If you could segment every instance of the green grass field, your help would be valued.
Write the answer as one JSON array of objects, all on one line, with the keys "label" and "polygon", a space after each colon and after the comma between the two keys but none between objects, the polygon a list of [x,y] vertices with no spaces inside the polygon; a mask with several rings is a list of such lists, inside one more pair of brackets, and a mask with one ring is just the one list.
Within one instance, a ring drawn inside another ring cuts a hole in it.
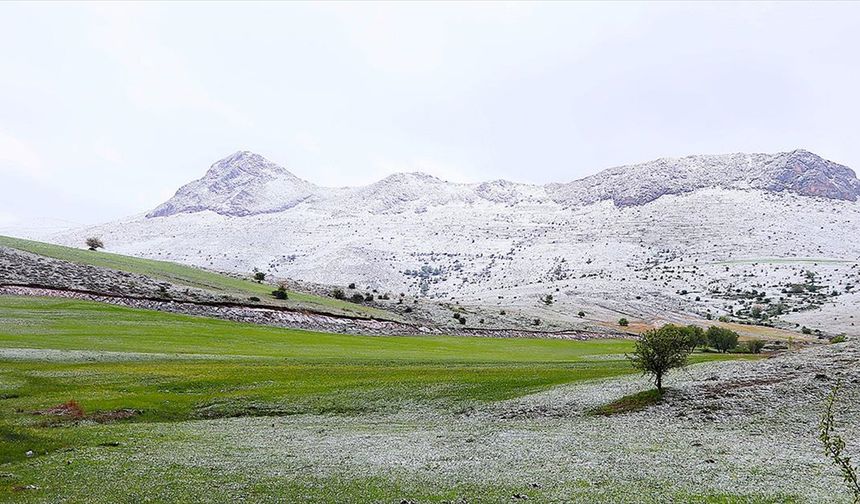
[{"label": "green grass field", "polygon": [[[633,347],[627,340],[572,341],[537,339],[499,339],[437,336],[425,337],[356,336],[291,330],[62,299],[0,296],[0,498],[25,499],[35,494],[20,489],[30,480],[50,486],[50,491],[38,493],[44,501],[88,502],[88,485],[115,484],[102,478],[129,478],[101,501],[116,499],[129,486],[144,485],[148,491],[165,484],[161,500],[197,500],[189,483],[206,481],[206,475],[189,468],[163,468],[164,474],[150,466],[145,477],[126,473],[122,465],[104,466],[107,450],[125,457],[182,441],[201,446],[202,441],[188,441],[186,423],[234,418],[316,416],[320,418],[394,414],[407,410],[430,410],[455,415],[474,406],[514,398],[570,382],[610,378],[634,372],[622,355]],[[296,490],[325,503],[353,494],[386,496],[398,490],[391,481],[326,479],[322,488],[312,480],[267,481],[265,489],[256,489],[263,482],[242,471],[228,474],[273,500]],[[438,497],[467,490],[427,488],[404,482],[413,491]],[[509,489],[491,486],[467,491],[503,495]],[[725,358],[717,354],[695,355],[695,361]],[[74,400],[74,409],[57,408]],[[78,354],[65,354],[56,350],[77,350]],[[58,468],[44,472],[40,464]],[[67,468],[66,459],[76,462]]]},{"label": "green grass field", "polygon": [[301,292],[289,291],[289,301],[278,301],[271,297],[273,286],[172,262],[138,258],[101,251],[93,251],[4,236],[0,236],[0,245],[57,259],[144,275],[184,286],[208,290],[216,293],[234,296],[244,300],[251,296],[256,296],[271,304],[313,309],[341,314],[388,319],[396,319],[396,315],[383,310],[331,298]]}]

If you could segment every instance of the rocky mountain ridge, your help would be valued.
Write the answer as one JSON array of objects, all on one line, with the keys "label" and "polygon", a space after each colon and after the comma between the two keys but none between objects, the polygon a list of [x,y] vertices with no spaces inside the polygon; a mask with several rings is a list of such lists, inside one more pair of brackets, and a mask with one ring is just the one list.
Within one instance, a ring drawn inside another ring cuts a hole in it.
[{"label": "rocky mountain ridge", "polygon": [[451,183],[423,173],[396,173],[367,186],[335,189],[317,186],[294,175],[286,169],[254,153],[242,150],[213,164],[204,177],[180,188],[176,195],[147,214],[148,219],[176,214],[209,211],[228,216],[245,216],[284,211],[308,201],[329,200],[350,203],[346,208],[359,208],[375,213],[394,213],[411,210],[421,212],[427,208],[455,203],[472,205],[486,202],[513,205],[523,203],[553,203],[565,206],[581,206],[609,200],[619,207],[640,206],[667,194],[682,194],[705,188],[754,189],[849,201],[856,201],[860,193],[860,183],[851,169],[804,150],[774,154],[736,154],[663,158],[644,163],[611,168],[594,175],[568,183],[555,183],[542,186],[499,180],[474,184]]},{"label": "rocky mountain ridge", "polygon": [[302,180],[261,157],[244,151],[215,164],[203,179],[187,185],[147,217],[136,217],[55,235],[47,240],[78,247],[87,236],[101,236],[110,251],[245,274],[256,268],[278,278],[345,287],[353,282],[362,293],[387,293],[396,300],[400,292],[425,299],[443,311],[450,305],[482,307],[466,319],[480,325],[486,309],[520,314],[527,324],[537,319],[542,328],[564,323],[597,325],[616,322],[623,316],[631,320],[684,322],[708,317],[779,326],[798,331],[804,326],[832,333],[859,334],[860,284],[860,243],[846,238],[860,233],[860,205],[857,179],[852,170],[802,150],[778,154],[737,154],[666,159],[611,169],[569,184],[531,185],[500,180],[475,184],[456,184],[422,173],[397,174],[359,188],[323,188]]}]

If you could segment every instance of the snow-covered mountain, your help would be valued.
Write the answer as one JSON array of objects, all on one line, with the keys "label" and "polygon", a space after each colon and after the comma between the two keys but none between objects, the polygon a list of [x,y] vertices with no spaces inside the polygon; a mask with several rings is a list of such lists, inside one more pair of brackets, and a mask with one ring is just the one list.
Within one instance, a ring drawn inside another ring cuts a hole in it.
[{"label": "snow-covered mountain", "polygon": [[[853,309],[860,305],[852,286],[860,283],[860,242],[851,238],[860,232],[860,183],[851,169],[803,150],[774,154],[735,154],[661,159],[641,164],[612,168],[578,181],[540,186],[499,180],[477,184],[454,184],[422,173],[400,173],[360,188],[317,187],[256,154],[240,151],[214,164],[203,178],[185,185],[171,199],[145,215],[57,236],[56,241],[73,245],[89,234],[101,235],[109,250],[241,272],[257,267],[273,275],[331,284],[351,283],[395,292],[408,292],[440,300],[526,307],[540,312],[543,317],[566,317],[583,309],[590,316],[610,320],[620,314],[667,320],[683,315],[744,317],[754,304],[779,305],[779,320],[822,325],[825,312],[829,328],[854,332]],[[812,289],[795,292],[809,282],[809,270],[815,277]],[[555,297],[552,306],[539,302],[549,292]]]},{"label": "snow-covered mountain", "polygon": [[313,203],[328,199],[354,203],[373,213],[387,213],[453,204],[473,204],[481,200],[497,203],[514,204],[525,202],[553,202],[570,206],[582,206],[610,199],[618,207],[643,205],[667,194],[682,194],[705,188],[752,189],[854,201],[860,196],[860,183],[851,169],[801,149],[790,152],[775,154],[736,154],[660,159],[646,163],[612,168],[577,181],[536,186],[500,180],[476,184],[454,184],[423,173],[397,173],[364,187],[338,190],[319,187],[295,176],[284,168],[254,153],[242,150],[213,164],[203,177],[180,188],[176,195],[147,214],[147,218],[208,211],[231,216],[244,216],[285,211],[305,201]]},{"label": "snow-covered mountain", "polygon": [[161,217],[184,213],[211,211],[224,215],[241,216],[275,212],[286,210],[320,192],[319,188],[295,176],[284,168],[256,154],[246,151],[240,151],[213,164],[203,178],[192,182],[180,188],[172,198],[146,214],[147,218]]}]

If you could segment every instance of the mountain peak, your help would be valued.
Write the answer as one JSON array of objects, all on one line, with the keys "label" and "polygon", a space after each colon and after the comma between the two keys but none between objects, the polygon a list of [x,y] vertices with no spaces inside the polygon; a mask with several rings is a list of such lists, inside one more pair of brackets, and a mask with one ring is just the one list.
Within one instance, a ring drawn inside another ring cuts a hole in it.
[{"label": "mountain peak", "polygon": [[226,178],[236,177],[242,174],[246,174],[250,176],[271,177],[275,177],[285,175],[293,176],[287,169],[270,161],[264,157],[250,151],[245,150],[243,151],[238,151],[212,164],[204,178]]},{"label": "mountain peak", "polygon": [[181,187],[173,197],[147,214],[148,218],[167,216],[179,213],[189,213],[209,211],[229,216],[241,216],[281,211],[292,207],[315,194],[319,190],[314,185],[295,176],[285,168],[270,161],[261,155],[248,151],[238,151],[212,164],[202,178]]}]

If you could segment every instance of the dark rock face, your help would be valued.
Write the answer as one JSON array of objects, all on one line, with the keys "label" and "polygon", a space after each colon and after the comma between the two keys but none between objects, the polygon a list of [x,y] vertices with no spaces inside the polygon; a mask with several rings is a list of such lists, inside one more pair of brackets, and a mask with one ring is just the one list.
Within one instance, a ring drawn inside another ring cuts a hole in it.
[{"label": "dark rock face", "polygon": [[665,158],[641,164],[611,168],[589,177],[566,184],[551,184],[546,187],[553,200],[564,205],[585,205],[611,199],[617,207],[624,207],[644,205],[665,195],[682,194],[706,188],[733,189],[754,189],[775,192],[789,192],[801,195],[855,201],[860,195],[860,183],[851,169],[824,159],[804,149],[775,154],[736,154],[705,156],[690,156],[682,158]]},{"label": "dark rock face", "polygon": [[824,159],[812,153],[802,150],[797,150],[776,159],[771,164],[773,170],[770,183],[765,189],[772,191],[788,191],[807,196],[823,197],[833,199],[856,201],[860,193],[860,184],[853,170],[844,166]]}]

